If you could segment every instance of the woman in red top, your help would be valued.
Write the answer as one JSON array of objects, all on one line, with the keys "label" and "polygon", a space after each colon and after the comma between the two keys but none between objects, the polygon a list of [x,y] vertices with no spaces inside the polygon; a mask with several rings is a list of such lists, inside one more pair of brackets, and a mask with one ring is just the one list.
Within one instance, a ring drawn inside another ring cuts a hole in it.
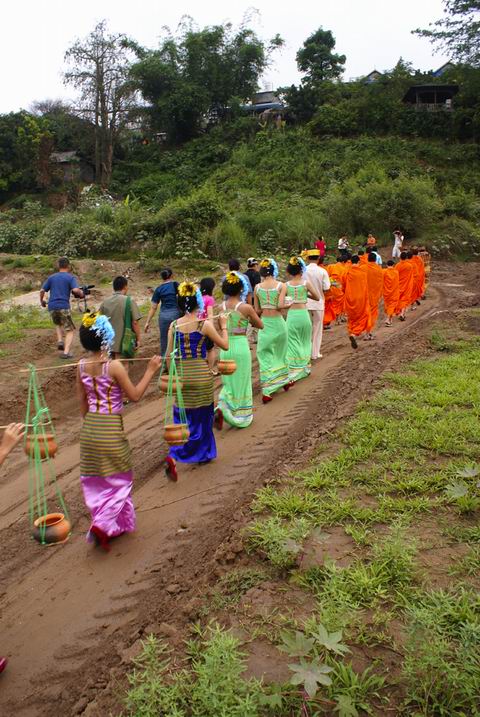
[{"label": "woman in red top", "polygon": [[324,257],[326,252],[326,243],[324,240],[323,236],[319,236],[321,237],[315,242],[315,248],[319,250],[321,258],[322,257]]}]

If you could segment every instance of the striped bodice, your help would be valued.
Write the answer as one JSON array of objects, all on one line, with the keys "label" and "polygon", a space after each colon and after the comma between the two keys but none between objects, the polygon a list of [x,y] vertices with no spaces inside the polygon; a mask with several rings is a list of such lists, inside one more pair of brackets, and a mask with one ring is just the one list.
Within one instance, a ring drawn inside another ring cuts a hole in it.
[{"label": "striped bodice", "polygon": [[287,290],[286,294],[291,300],[291,304],[302,303],[300,304],[306,303],[308,298],[308,294],[306,286],[302,284],[300,285],[292,285],[289,283],[287,283]]},{"label": "striped bodice", "polygon": [[80,378],[85,389],[88,405],[88,409],[90,413],[113,414],[120,414],[123,409],[123,397],[121,388],[109,374],[109,370],[110,360],[102,364],[102,373],[98,376],[92,376],[85,372],[85,360],[81,360],[79,365],[80,367]]},{"label": "striped bodice", "polygon": [[279,299],[279,292],[281,284],[279,283],[276,288],[272,289],[266,289],[258,284],[256,290],[259,303],[261,309],[278,309]]},{"label": "striped bodice", "polygon": [[200,358],[205,359],[207,354],[206,342],[206,337],[199,331],[194,331],[190,333],[183,333],[177,329],[177,340],[176,344],[179,350],[181,359],[183,360]]}]

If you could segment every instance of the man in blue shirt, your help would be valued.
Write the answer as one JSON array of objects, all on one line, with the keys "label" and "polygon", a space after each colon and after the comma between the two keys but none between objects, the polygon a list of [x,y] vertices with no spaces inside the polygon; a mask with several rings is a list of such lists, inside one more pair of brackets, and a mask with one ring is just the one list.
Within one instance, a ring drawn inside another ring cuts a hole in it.
[{"label": "man in blue shirt", "polygon": [[44,298],[45,293],[49,292],[48,309],[56,329],[57,341],[57,347],[61,354],[61,359],[69,359],[74,357],[70,351],[74,336],[75,326],[71,317],[70,304],[70,293],[79,298],[84,298],[83,292],[78,286],[77,280],[70,272],[70,263],[67,257],[63,257],[58,260],[58,272],[49,276],[44,283],[40,292],[40,302],[43,308],[48,305]]}]

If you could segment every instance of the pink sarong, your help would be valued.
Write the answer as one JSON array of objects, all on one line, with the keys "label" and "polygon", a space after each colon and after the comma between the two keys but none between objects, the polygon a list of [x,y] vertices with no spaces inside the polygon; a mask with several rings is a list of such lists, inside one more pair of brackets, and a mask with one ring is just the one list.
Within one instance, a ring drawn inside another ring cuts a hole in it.
[{"label": "pink sarong", "polygon": [[[135,513],[131,495],[133,484],[133,475],[132,470],[124,473],[120,473],[106,477],[90,476],[81,476],[81,481],[85,502],[92,516],[92,524],[99,528],[110,537],[117,536],[125,532],[131,532],[135,530],[136,524]],[[87,535],[87,540],[93,541],[90,531]]]}]

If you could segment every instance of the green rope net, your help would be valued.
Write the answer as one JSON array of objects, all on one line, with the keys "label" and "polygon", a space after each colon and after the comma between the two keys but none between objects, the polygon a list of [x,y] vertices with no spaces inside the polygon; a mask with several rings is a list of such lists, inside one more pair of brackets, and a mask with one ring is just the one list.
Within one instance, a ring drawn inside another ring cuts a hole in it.
[{"label": "green rope net", "polygon": [[176,403],[178,409],[181,424],[187,424],[187,419],[182,392],[183,376],[183,364],[180,354],[180,347],[179,336],[177,331],[176,322],[173,323],[173,348],[169,357],[170,361],[168,376],[168,381],[166,397],[165,416],[165,425],[174,423],[174,407]]},{"label": "green rope net", "polygon": [[[44,395],[39,383],[34,365],[29,365],[29,379],[25,423],[26,428],[24,443],[29,463],[29,514],[32,530],[36,519],[45,517],[49,512],[49,496],[54,495],[56,500],[56,509],[61,511],[69,521],[68,512],[56,478],[56,474],[52,459],[56,451],[55,432],[50,412],[46,403]],[[39,541],[43,546],[47,543],[46,538],[47,525],[46,521],[40,521],[38,528],[39,536]]]}]

